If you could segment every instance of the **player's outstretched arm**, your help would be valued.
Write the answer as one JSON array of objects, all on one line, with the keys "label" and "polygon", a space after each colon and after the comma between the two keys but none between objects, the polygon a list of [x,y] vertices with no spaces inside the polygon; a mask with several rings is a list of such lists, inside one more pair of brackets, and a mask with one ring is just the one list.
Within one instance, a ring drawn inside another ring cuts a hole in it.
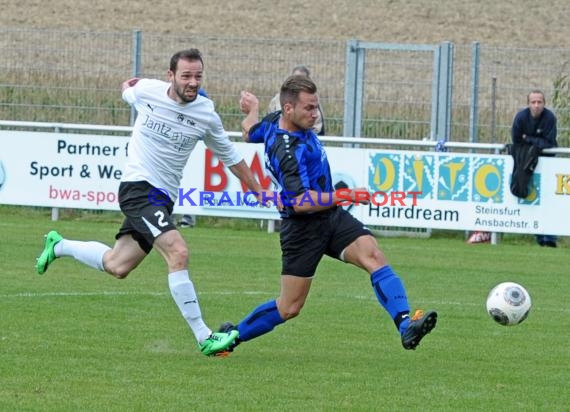
[{"label": "player's outstretched arm", "polygon": [[243,182],[244,182],[247,187],[252,191],[259,193],[262,191],[262,188],[258,181],[256,180],[251,171],[243,159],[240,162],[236,164],[229,167],[230,171]]},{"label": "player's outstretched arm", "polygon": [[230,171],[243,182],[244,182],[249,189],[253,192],[261,205],[270,207],[274,205],[280,208],[280,201],[276,192],[263,189],[259,182],[255,178],[246,163],[243,160],[238,163],[229,167]]}]

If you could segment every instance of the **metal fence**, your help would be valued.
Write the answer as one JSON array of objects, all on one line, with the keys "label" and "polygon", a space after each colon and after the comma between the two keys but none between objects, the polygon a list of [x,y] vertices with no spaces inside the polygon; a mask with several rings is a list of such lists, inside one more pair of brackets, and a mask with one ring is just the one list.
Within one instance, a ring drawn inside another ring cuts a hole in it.
[{"label": "metal fence", "polygon": [[[170,57],[176,50],[195,46],[203,52],[205,63],[204,88],[216,104],[227,130],[238,131],[241,117],[237,104],[239,92],[246,88],[259,96],[262,106],[267,104],[294,65],[306,64],[317,84],[327,123],[327,134],[341,136],[344,130],[345,84],[348,67],[348,43],[343,41],[231,38],[156,34],[137,32],[91,32],[62,30],[0,29],[0,120],[80,123],[110,125],[130,125],[131,109],[120,99],[120,84],[132,75],[165,79]],[[559,144],[570,147],[570,49],[519,49],[492,47],[475,44],[453,46],[450,140],[500,143],[509,142],[511,122],[516,111],[526,105],[526,94],[533,88],[543,89],[547,97],[547,106],[554,109],[559,118]],[[392,50],[370,55],[363,68],[366,81],[363,96],[362,137],[416,139],[430,137],[430,81],[431,60],[418,52]]]}]

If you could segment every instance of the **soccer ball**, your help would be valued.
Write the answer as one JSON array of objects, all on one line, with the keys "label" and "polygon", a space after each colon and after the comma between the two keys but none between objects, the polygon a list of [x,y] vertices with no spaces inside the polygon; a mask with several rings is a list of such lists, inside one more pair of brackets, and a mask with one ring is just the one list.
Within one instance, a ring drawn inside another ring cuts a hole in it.
[{"label": "soccer ball", "polygon": [[527,317],[531,308],[531,297],[525,288],[517,283],[509,282],[505,282],[497,285],[491,290],[487,298],[486,305],[487,311],[492,318],[498,323],[505,326],[511,326],[519,324],[524,321]]}]

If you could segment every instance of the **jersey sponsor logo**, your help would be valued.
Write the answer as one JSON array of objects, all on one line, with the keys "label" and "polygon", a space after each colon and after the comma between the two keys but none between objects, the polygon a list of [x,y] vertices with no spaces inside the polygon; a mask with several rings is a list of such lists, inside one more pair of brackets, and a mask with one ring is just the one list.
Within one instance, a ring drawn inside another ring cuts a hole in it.
[{"label": "jersey sponsor logo", "polygon": [[193,119],[189,118],[188,118],[184,115],[180,113],[179,113],[176,118],[178,122],[182,123],[189,126],[196,126],[196,122]]}]

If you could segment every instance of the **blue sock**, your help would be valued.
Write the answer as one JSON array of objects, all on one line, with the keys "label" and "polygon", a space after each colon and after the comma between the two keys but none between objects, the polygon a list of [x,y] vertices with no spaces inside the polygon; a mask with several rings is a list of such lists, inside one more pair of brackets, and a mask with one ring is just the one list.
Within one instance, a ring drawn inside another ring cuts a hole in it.
[{"label": "blue sock", "polygon": [[247,341],[269,332],[274,329],[274,327],[285,322],[285,321],[280,315],[277,308],[276,301],[272,300],[265,303],[259,306],[238,324],[237,328],[239,332],[239,341]]},{"label": "blue sock", "polygon": [[387,265],[377,270],[371,274],[371,282],[377,298],[380,303],[390,315],[401,334],[406,330],[410,322],[409,315],[410,311],[405,289],[401,280],[394,272],[391,267]]}]

